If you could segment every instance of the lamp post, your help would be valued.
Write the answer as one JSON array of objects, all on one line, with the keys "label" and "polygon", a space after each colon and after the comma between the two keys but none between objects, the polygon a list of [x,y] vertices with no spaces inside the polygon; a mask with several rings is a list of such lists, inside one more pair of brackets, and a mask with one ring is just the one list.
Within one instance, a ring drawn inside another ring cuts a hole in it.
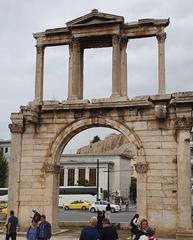
[{"label": "lamp post", "polygon": [[99,199],[99,189],[100,191],[99,186],[99,159],[97,159],[97,202]]}]

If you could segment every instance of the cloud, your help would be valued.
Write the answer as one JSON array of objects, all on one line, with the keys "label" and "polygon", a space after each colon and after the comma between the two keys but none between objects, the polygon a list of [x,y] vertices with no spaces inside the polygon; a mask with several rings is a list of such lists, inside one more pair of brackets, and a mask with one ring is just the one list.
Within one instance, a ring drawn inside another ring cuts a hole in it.
[{"label": "cloud", "polygon": [[[192,9],[193,5],[192,1],[186,0],[182,2],[173,0],[168,1],[148,0],[138,0],[134,1],[122,0],[116,1],[92,0],[81,0],[81,4],[77,4],[77,0],[66,1],[60,0],[50,1],[52,0],[35,0],[31,1],[23,0],[18,1],[2,0],[0,4],[0,19],[1,27],[0,50],[1,54],[0,63],[0,71],[1,75],[0,84],[0,95],[1,99],[0,104],[1,115],[0,122],[0,138],[10,138],[10,134],[7,126],[10,121],[11,112],[18,112],[20,105],[25,105],[34,98],[34,89],[36,50],[35,47],[36,42],[32,35],[33,32],[39,32],[44,31],[49,28],[64,27],[66,22],[88,13],[94,8],[98,8],[102,12],[110,13],[124,16],[126,22],[137,20],[141,18],[166,18],[170,17],[171,23],[166,29],[167,34],[166,47],[166,78],[167,92],[184,91],[193,90],[192,72],[193,64],[193,55],[191,54],[193,47],[193,32],[190,27],[193,21]],[[151,39],[133,40],[128,43],[127,54],[128,52],[128,90],[129,96],[145,94],[153,94],[157,92],[157,40],[153,38]],[[92,49],[92,51],[86,50],[85,55],[85,71],[85,85],[84,89],[86,98],[108,97],[111,93],[111,49],[103,49],[98,50]],[[45,70],[45,97],[53,99],[65,99],[67,95],[68,57],[68,51],[66,47],[46,49]]]}]

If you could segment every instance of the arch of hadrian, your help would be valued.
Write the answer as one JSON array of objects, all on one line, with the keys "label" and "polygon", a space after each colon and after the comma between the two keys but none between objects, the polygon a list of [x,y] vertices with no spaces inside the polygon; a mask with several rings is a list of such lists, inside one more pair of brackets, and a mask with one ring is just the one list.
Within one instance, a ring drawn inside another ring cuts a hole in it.
[{"label": "arch of hadrian", "polygon": [[[47,30],[43,32],[34,34],[37,44],[35,99],[26,106],[22,106],[19,113],[12,113],[10,128],[12,135],[12,149],[10,165],[9,190],[9,208],[14,209],[19,218],[20,227],[25,227],[29,224],[28,219],[34,206],[47,215],[47,219],[52,223],[54,230],[58,225],[57,209],[58,203],[58,178],[60,167],[59,161],[62,150],[71,138],[83,130],[93,127],[100,126],[113,128],[125,135],[136,148],[137,158],[136,168],[138,183],[137,210],[141,217],[147,218],[151,225],[155,226],[159,235],[177,236],[177,239],[193,239],[191,215],[191,209],[190,152],[189,148],[190,130],[192,126],[192,114],[193,92],[165,94],[165,44],[166,34],[164,30],[169,24],[169,19],[144,19],[129,23],[124,23],[124,17],[101,13],[94,9],[91,13],[68,22],[66,27]],[[140,97],[129,100],[127,96],[127,58],[126,49],[130,39],[156,37],[158,44],[158,93],[152,96]],[[105,99],[95,99],[90,101],[83,99],[83,60],[84,48],[112,47],[112,95]],[[45,48],[60,45],[69,45],[69,65],[68,98],[62,102],[43,100],[43,82],[44,54]]]}]

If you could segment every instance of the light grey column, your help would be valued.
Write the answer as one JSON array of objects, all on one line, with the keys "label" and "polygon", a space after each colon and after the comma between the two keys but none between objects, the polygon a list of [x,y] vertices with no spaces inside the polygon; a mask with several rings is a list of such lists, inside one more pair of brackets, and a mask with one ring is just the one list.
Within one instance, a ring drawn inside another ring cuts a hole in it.
[{"label": "light grey column", "polygon": [[177,226],[178,224],[177,230],[179,231],[184,230],[188,230],[192,229],[191,207],[191,171],[190,150],[190,134],[189,129],[180,129],[178,130],[177,139],[177,165],[178,187],[178,215]]},{"label": "light grey column", "polygon": [[89,181],[89,168],[85,168],[85,179]]},{"label": "light grey column", "polygon": [[119,97],[120,95],[120,81],[121,83],[120,74],[120,41],[120,36],[118,35],[113,35],[112,38],[112,71],[112,96],[110,97]]},{"label": "light grey column", "polygon": [[81,80],[81,77],[83,77],[83,54],[80,45],[79,41],[76,39],[75,38],[69,46],[69,72],[68,91],[68,100],[76,100],[81,98],[83,86],[82,87],[81,82],[84,83]]},{"label": "light grey column", "polygon": [[166,34],[167,33],[163,32],[157,35],[158,45],[158,94],[164,94],[166,93],[165,84],[165,44]]},{"label": "light grey column", "polygon": [[77,168],[75,168],[75,172],[74,185],[76,185],[78,180],[79,169]]},{"label": "light grey column", "polygon": [[64,168],[64,186],[68,186],[68,169],[66,168]]},{"label": "light grey column", "polygon": [[84,70],[83,72],[84,68],[84,49],[81,48],[80,51],[80,71],[79,86],[79,99],[83,99],[83,93],[84,77]]},{"label": "light grey column", "polygon": [[121,41],[121,86],[120,93],[122,94],[119,94],[123,97],[127,96],[127,51],[126,53],[128,39],[124,38],[122,38]]},{"label": "light grey column", "polygon": [[37,52],[36,55],[36,69],[35,86],[35,101],[37,102],[41,102],[43,99],[43,81],[44,65],[44,48],[46,48],[42,45],[36,45]]}]

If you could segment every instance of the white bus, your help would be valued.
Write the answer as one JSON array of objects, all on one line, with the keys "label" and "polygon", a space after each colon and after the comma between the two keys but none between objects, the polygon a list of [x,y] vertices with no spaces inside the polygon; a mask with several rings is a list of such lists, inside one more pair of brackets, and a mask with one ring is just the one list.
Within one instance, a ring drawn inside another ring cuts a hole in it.
[{"label": "white bus", "polygon": [[69,187],[60,186],[59,189],[59,202],[58,206],[60,207],[64,207],[62,206],[67,203],[71,203],[72,201],[81,200],[85,200],[91,202],[92,202],[96,201],[97,195],[97,189],[96,187],[88,186],[67,186]]},{"label": "white bus", "polygon": [[[96,187],[88,186],[89,187],[83,186],[72,186],[68,187],[60,186],[59,189],[59,202],[58,206],[63,207],[63,204],[67,203],[71,203],[72,201],[79,200],[86,200],[90,202],[92,202],[96,201],[97,193],[97,189]],[[7,202],[8,200],[8,188],[0,188],[0,202]]]},{"label": "white bus", "polygon": [[0,188],[0,202],[7,202],[8,200],[8,188]]}]

